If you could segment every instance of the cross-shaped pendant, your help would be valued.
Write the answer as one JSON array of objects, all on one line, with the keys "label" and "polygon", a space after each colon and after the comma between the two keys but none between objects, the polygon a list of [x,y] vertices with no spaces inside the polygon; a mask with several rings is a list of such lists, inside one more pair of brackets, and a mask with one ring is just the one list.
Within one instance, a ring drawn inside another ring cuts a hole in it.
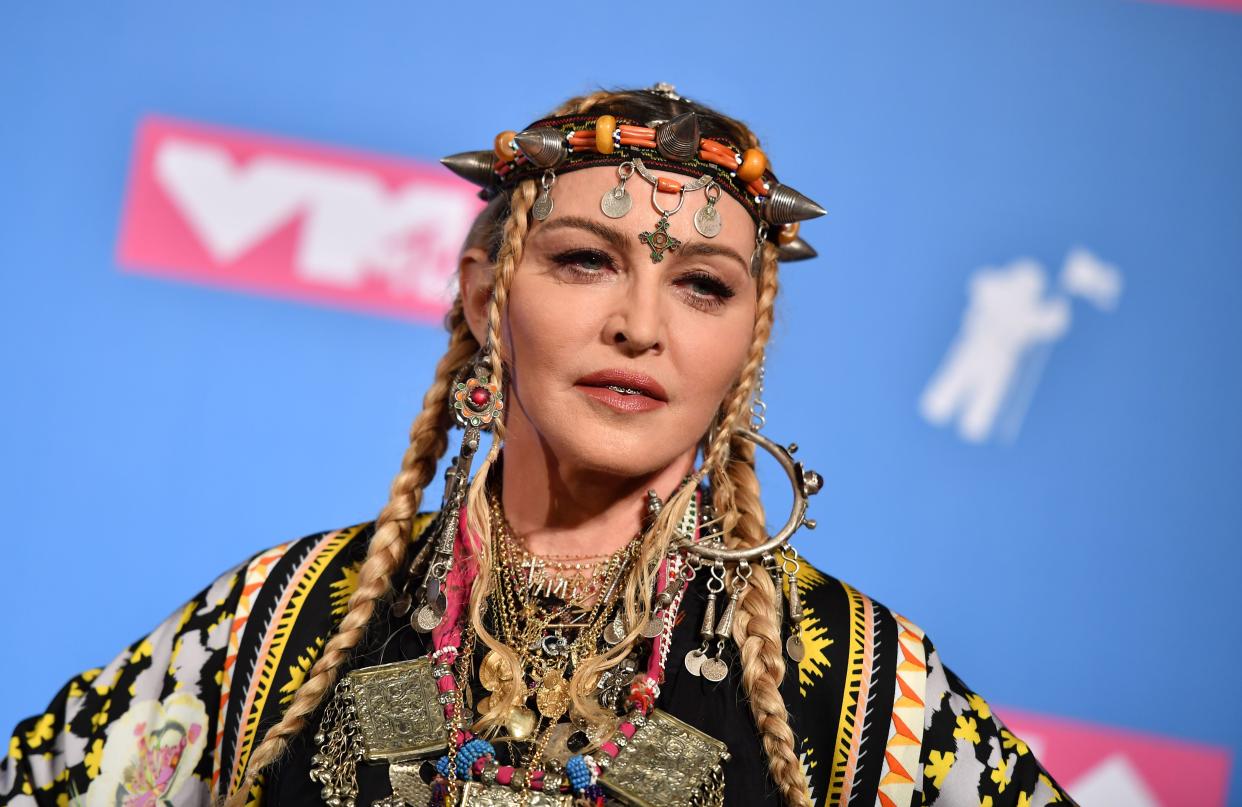
[{"label": "cross-shaped pendant", "polygon": [[654,264],[663,261],[665,251],[673,251],[680,247],[682,242],[668,234],[669,221],[667,216],[662,216],[653,231],[644,231],[639,234],[640,241],[651,248],[651,259]]}]

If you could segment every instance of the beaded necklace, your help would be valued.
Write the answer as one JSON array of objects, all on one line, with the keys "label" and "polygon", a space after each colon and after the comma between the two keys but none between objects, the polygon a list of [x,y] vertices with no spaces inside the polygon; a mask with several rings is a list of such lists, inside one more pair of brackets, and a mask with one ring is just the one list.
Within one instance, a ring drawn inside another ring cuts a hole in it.
[{"label": "beaded necklace", "polygon": [[[642,632],[654,640],[646,672],[635,676],[629,684],[624,699],[625,715],[619,720],[615,730],[599,744],[598,754],[574,754],[567,759],[561,772],[550,773],[537,767],[498,764],[494,745],[466,729],[461,719],[464,709],[461,681],[469,680],[465,670],[455,679],[448,666],[436,669],[447,674],[437,679],[442,691],[449,696],[445,708],[452,740],[448,752],[436,762],[437,778],[433,785],[431,807],[453,802],[457,781],[466,782],[467,791],[474,782],[550,794],[569,793],[577,803],[602,807],[605,795],[598,779],[650,717],[663,680],[667,648],[683,594],[693,576],[693,567],[674,554],[662,560],[657,573],[657,609]],[[434,653],[449,659],[459,659],[456,639],[463,634],[459,619],[446,620],[441,630],[433,631]],[[470,591],[448,585],[449,612],[461,616],[462,608],[453,609],[453,600],[460,595],[468,598]],[[688,521],[697,532],[697,501]],[[493,598],[500,609],[504,596]],[[604,600],[616,598],[607,596],[598,601],[596,611]],[[472,640],[473,630],[465,631]],[[459,658],[470,659],[464,652]]]},{"label": "beaded necklace", "polygon": [[[637,553],[638,540],[628,546],[624,562],[566,650],[579,650],[525,678],[527,700],[534,695],[541,716],[532,726],[532,748],[501,766],[492,743],[474,734],[467,694],[474,672],[476,633],[466,610],[477,572],[478,536],[468,529],[464,513],[454,513],[460,520],[453,552],[458,557],[444,583],[444,618],[432,632],[433,652],[421,658],[353,670],[338,683],[315,739],[320,749],[312,764],[311,779],[322,784],[324,800],[335,807],[353,807],[357,793],[356,762],[386,762],[393,795],[374,802],[373,807],[474,805],[519,803],[533,807],[603,807],[607,790],[627,803],[646,803],[675,792],[674,802],[718,807],[723,797],[723,764],[729,757],[724,745],[655,708],[673,629],[682,598],[698,564],[671,550],[658,564],[652,616],[637,633],[652,640],[645,671],[638,672],[636,651],[605,672],[598,683],[601,704],[620,713],[615,722],[587,731],[591,754],[580,744],[576,753],[566,743],[545,754],[554,736],[559,743],[571,734],[575,724],[558,722],[569,702],[564,672],[600,649],[601,626],[621,619],[617,589]],[[529,626],[518,634],[503,627],[509,617],[499,611],[517,605],[516,589],[497,568],[497,591],[482,607],[494,606],[507,645],[514,635],[533,635]],[[699,535],[697,496],[677,531],[697,542]],[[426,755],[445,749],[428,784]],[[477,676],[484,687],[495,672],[485,658]],[[622,625],[621,636],[631,635],[631,629]]]}]

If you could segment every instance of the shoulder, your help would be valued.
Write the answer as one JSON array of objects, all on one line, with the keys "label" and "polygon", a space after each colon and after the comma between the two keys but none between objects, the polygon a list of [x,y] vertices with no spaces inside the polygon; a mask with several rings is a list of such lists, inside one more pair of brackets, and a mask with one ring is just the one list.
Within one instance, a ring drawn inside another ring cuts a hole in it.
[{"label": "shoulder", "polygon": [[799,627],[806,653],[796,666],[799,701],[796,711],[803,736],[801,749],[817,800],[832,804],[860,798],[864,803],[910,804],[919,782],[919,758],[925,721],[929,667],[934,652],[921,627],[853,586],[803,561],[796,575],[805,615]]},{"label": "shoulder", "polygon": [[985,802],[990,795],[995,805],[1071,803],[1031,754],[1029,747],[1005,728],[984,699],[966,686],[941,660],[933,642],[917,624],[846,583],[804,562],[796,575],[805,613],[800,629],[806,652],[798,667],[803,758],[810,766],[812,784],[825,803],[845,803],[850,799],[897,805],[920,803],[944,807]]},{"label": "shoulder", "polygon": [[[934,650],[929,639],[917,624],[851,585],[800,559],[797,582],[805,613],[801,626],[802,637],[807,651],[798,669],[803,693],[813,688],[828,666],[860,666],[874,672],[877,661],[891,662],[892,674],[926,672],[927,660]],[[830,664],[834,656],[842,658],[839,665]]]},{"label": "shoulder", "polygon": [[[238,571],[238,596],[232,617],[228,645],[229,659],[221,694],[221,743],[219,757],[220,772],[230,784],[238,780],[259,737],[259,729],[278,720],[347,611],[374,532],[374,522],[364,522],[350,526],[321,532],[263,550],[250,558]],[[411,550],[415,551],[429,536],[436,513],[421,513],[411,524]]]},{"label": "shoulder", "polygon": [[[366,557],[376,525],[372,520],[353,525],[315,533],[265,549],[252,556],[235,571],[238,584],[252,595],[285,598],[290,588],[297,588],[302,599],[314,599],[314,594],[326,592],[334,610],[351,596],[356,586],[356,571]],[[415,550],[428,538],[437,512],[418,513],[413,521],[410,532],[410,549]],[[245,605],[253,609],[253,602]]]}]

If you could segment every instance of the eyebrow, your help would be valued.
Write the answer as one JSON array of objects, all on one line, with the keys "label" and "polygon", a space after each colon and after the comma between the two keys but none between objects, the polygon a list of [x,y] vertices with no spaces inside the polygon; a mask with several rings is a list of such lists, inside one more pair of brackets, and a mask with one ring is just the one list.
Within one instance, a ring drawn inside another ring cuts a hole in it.
[{"label": "eyebrow", "polygon": [[[548,231],[565,228],[582,229],[597,235],[618,251],[623,252],[633,247],[631,240],[626,234],[615,228],[586,217],[567,215],[550,220],[541,226],[541,230]],[[749,263],[735,250],[729,247],[695,240],[681,245],[674,254],[686,257],[706,257],[717,256],[727,258],[737,262],[745,272],[749,274]]]},{"label": "eyebrow", "polygon": [[750,275],[749,262],[742,257],[737,251],[729,247],[700,241],[693,241],[678,248],[677,253],[686,257],[699,257],[720,256],[736,261],[747,275]]},{"label": "eyebrow", "polygon": [[541,225],[540,230],[549,231],[565,228],[572,228],[586,230],[598,236],[619,252],[624,252],[630,245],[629,240],[625,234],[619,230],[588,218],[576,216],[563,216],[551,220]]}]

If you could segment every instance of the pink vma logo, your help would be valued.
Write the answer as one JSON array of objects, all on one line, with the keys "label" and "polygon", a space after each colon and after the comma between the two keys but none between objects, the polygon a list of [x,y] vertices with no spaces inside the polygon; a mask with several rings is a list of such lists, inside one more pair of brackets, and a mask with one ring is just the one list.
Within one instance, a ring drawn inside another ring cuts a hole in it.
[{"label": "pink vma logo", "polygon": [[119,263],[129,270],[286,298],[408,318],[437,321],[451,300],[458,250],[481,204],[472,188],[437,165],[350,152],[160,118],[148,118],[140,126],[119,245]]},{"label": "pink vma logo", "polygon": [[1086,807],[1224,807],[1226,803],[1231,753],[1226,748],[1116,729],[1004,708],[999,710],[1005,723],[1026,742],[1049,771],[1077,802]]}]

